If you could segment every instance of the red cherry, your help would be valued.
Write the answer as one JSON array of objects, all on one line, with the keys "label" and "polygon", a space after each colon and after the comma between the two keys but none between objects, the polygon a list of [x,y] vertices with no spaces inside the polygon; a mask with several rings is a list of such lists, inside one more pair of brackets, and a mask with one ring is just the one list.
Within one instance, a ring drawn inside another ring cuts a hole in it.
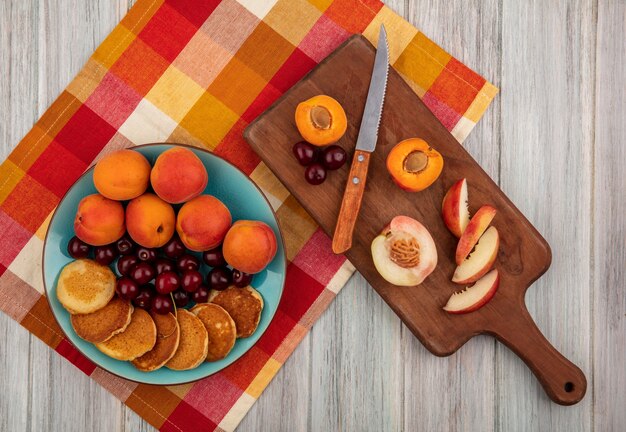
[{"label": "red cherry", "polygon": [[132,269],[139,261],[137,257],[133,255],[127,255],[119,258],[117,265],[118,272],[123,276],[129,276]]},{"label": "red cherry", "polygon": [[232,280],[232,275],[230,269],[226,267],[214,267],[209,273],[207,278],[209,286],[213,289],[221,291],[226,289],[230,284]]},{"label": "red cherry", "polygon": [[159,294],[154,297],[152,301],[151,310],[159,314],[166,314],[174,311],[174,306],[171,298],[169,294],[165,295]]},{"label": "red cherry", "polygon": [[146,262],[140,262],[133,267],[130,273],[130,277],[140,285],[144,285],[154,279],[156,275],[156,271],[151,265]]},{"label": "red cherry", "polygon": [[327,174],[326,169],[322,165],[318,163],[314,163],[306,168],[305,173],[305,177],[306,181],[312,185],[318,185],[324,182]]},{"label": "red cherry", "polygon": [[162,248],[163,253],[169,258],[173,259],[178,258],[184,254],[186,250],[184,245],[178,236],[174,235]]},{"label": "red cherry", "polygon": [[306,166],[311,164],[317,160],[319,156],[319,148],[305,141],[301,141],[294,144],[292,150],[294,155],[298,161],[302,166]]},{"label": "red cherry", "polygon": [[203,252],[202,256],[203,260],[208,266],[212,267],[225,266],[226,262],[223,255],[221,247],[213,249]]},{"label": "red cherry", "polygon": [[171,260],[166,258],[157,258],[154,263],[154,264],[157,274],[160,274],[166,271],[176,271],[176,267],[175,263]]},{"label": "red cherry", "polygon": [[193,255],[185,254],[178,259],[177,264],[178,269],[182,272],[190,270],[198,270],[200,266],[200,260]]},{"label": "red cherry", "polygon": [[95,261],[102,265],[108,265],[112,263],[118,255],[116,247],[111,244],[109,245],[99,246],[94,248],[94,255]]},{"label": "red cherry", "polygon": [[118,294],[122,299],[129,300],[133,300],[138,296],[139,292],[139,286],[136,282],[131,279],[123,277],[119,279],[118,278],[116,286],[116,290]]},{"label": "red cherry", "polygon": [[156,281],[155,285],[156,291],[160,294],[168,294],[177,289],[180,285],[180,281],[179,277],[176,273],[172,272],[163,272],[156,277]]},{"label": "red cherry", "polygon": [[181,283],[183,289],[188,292],[195,292],[200,285],[202,284],[203,280],[202,274],[196,270],[188,270],[182,274],[182,278]]},{"label": "red cherry", "polygon": [[136,245],[135,244],[130,238],[128,235],[124,235],[123,237],[119,239],[116,243],[116,248],[118,252],[118,254],[123,255],[131,255],[134,250]]},{"label": "red cherry", "polygon": [[138,296],[132,301],[135,306],[145,310],[150,310],[152,303],[153,298],[155,295],[154,286],[150,284],[147,284],[140,287]]},{"label": "red cherry", "polygon": [[142,246],[138,248],[137,247],[136,253],[135,253],[139,260],[143,261],[150,262],[154,261],[156,258],[156,250],[151,248],[147,248]]},{"label": "red cherry", "polygon": [[88,244],[79,239],[78,237],[74,236],[69,240],[67,249],[69,254],[72,258],[77,259],[86,258],[89,254],[91,248]]},{"label": "red cherry", "polygon": [[186,306],[189,302],[190,301],[190,297],[189,293],[184,290],[181,289],[177,289],[173,294],[174,301],[177,307],[181,308]]},{"label": "red cherry", "polygon": [[254,275],[246,273],[236,269],[234,269],[232,275],[233,279],[233,283],[236,287],[243,288],[251,284]]},{"label": "red cherry", "polygon": [[331,170],[336,170],[342,167],[346,163],[347,159],[347,155],[344,149],[337,145],[332,145],[327,147],[323,150],[323,154],[321,159],[322,163],[326,169]]},{"label": "red cherry", "polygon": [[204,303],[208,302],[209,296],[209,288],[204,285],[201,285],[192,295],[193,301],[196,303]]}]

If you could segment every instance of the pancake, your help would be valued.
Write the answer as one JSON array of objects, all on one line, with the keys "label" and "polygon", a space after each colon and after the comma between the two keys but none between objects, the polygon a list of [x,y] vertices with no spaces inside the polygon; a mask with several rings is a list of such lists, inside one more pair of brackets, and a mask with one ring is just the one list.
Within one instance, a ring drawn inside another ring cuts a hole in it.
[{"label": "pancake", "polygon": [[96,347],[105,354],[118,360],[129,361],[141,356],[152,349],[156,342],[157,337],[156,326],[149,313],[144,310],[139,308],[135,308],[131,317],[131,321],[125,330],[104,342],[95,344]]},{"label": "pancake", "polygon": [[113,297],[115,292],[116,278],[114,274],[108,266],[104,266],[88,259],[79,259],[68,264],[64,267],[59,275],[56,290],[57,297],[59,301],[64,307],[69,312],[73,314],[88,314],[96,311],[106,306]]},{"label": "pancake", "polygon": [[118,297],[114,297],[105,307],[89,314],[77,314],[69,316],[71,323],[77,335],[88,342],[97,343],[103,342],[109,339],[113,336],[125,330],[131,320],[131,316],[133,311],[133,307],[129,301],[122,300]]},{"label": "pancake", "polygon": [[235,322],[238,338],[243,338],[248,337],[253,334],[258,325],[264,304],[261,295],[253,288],[249,286],[242,288],[232,286],[222,291],[212,291],[210,298],[210,302],[218,305],[227,311]]},{"label": "pancake", "polygon": [[192,313],[184,309],[177,309],[177,318],[180,331],[180,339],[178,348],[175,354],[165,365],[172,370],[185,370],[192,369],[200,365],[206,358],[208,346],[208,334],[202,322]]},{"label": "pancake", "polygon": [[132,361],[132,364],[138,369],[145,372],[156,370],[165,365],[175,354],[179,345],[180,335],[179,327],[175,316],[171,313],[164,315],[153,313],[151,315],[156,325],[157,337],[155,346],[148,352]]},{"label": "pancake", "polygon": [[236,341],[237,333],[235,322],[229,314],[220,305],[209,303],[196,305],[191,311],[203,322],[208,334],[208,351],[206,361],[216,361],[225,358],[233,347]]}]

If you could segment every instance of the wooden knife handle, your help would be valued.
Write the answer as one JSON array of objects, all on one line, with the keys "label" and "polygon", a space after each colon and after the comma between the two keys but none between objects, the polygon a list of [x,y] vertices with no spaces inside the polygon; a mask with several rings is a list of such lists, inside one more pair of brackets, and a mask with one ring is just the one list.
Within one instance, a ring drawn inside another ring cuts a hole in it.
[{"label": "wooden knife handle", "polygon": [[344,194],[333,238],[332,249],[335,254],[340,254],[350,249],[352,245],[352,237],[355,225],[360,209],[365,188],[370,158],[370,153],[356,149],[353,159]]}]

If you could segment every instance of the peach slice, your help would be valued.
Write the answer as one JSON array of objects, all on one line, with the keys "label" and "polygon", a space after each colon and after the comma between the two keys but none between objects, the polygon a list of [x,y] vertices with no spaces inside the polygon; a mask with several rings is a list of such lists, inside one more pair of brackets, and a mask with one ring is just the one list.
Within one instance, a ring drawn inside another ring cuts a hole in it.
[{"label": "peach slice", "polygon": [[444,197],[442,204],[442,214],[444,222],[450,231],[459,239],[470,222],[470,215],[468,207],[468,195],[467,180],[464,178],[457,181],[448,191]]},{"label": "peach slice", "polygon": [[496,214],[496,209],[488,205],[483,205],[472,218],[461,236],[458,243],[455,257],[457,265],[460,265],[470,253],[495,216]]},{"label": "peach slice", "polygon": [[497,256],[499,245],[499,235],[497,229],[492,226],[481,236],[476,245],[474,250],[456,269],[453,276],[452,281],[459,284],[463,284],[475,282],[488,272],[494,263]]},{"label": "peach slice", "polygon": [[447,312],[453,314],[462,314],[472,312],[480,308],[491,300],[498,288],[500,279],[497,269],[494,269],[477,281],[473,286],[469,286],[452,294],[447,303],[443,308]]},{"label": "peach slice", "polygon": [[437,250],[432,237],[426,228],[419,222],[407,216],[396,216],[384,230],[372,242],[371,249],[374,265],[381,276],[390,283],[399,286],[413,286],[421,284],[427,276],[431,274],[437,264]]}]

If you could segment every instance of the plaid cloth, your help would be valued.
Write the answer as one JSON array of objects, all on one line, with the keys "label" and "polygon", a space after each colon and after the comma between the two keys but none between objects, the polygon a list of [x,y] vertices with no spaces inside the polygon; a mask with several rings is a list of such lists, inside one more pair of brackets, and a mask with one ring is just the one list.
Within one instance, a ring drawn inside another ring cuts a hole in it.
[{"label": "plaid cloth", "polygon": [[[81,71],[0,166],[0,308],[159,429],[166,431],[233,430],[310,328],[355,270],[345,259],[330,253],[330,242],[242,139],[242,130],[285,91],[353,33],[362,33],[375,43],[380,23],[384,23],[389,34],[391,63],[442,122],[462,142],[498,92],[496,88],[434,44],[420,32],[377,0],[139,0],[90,58]],[[41,258],[44,236],[53,210],[72,183],[98,158],[110,151],[136,144],[161,141],[180,142],[208,148],[233,162],[253,178],[269,197],[284,230],[289,262],[283,299],[268,331],[245,356],[219,373],[193,384],[163,387],[143,385],[123,380],[102,370],[81,355],[65,338],[54,319],[43,294]]]}]

